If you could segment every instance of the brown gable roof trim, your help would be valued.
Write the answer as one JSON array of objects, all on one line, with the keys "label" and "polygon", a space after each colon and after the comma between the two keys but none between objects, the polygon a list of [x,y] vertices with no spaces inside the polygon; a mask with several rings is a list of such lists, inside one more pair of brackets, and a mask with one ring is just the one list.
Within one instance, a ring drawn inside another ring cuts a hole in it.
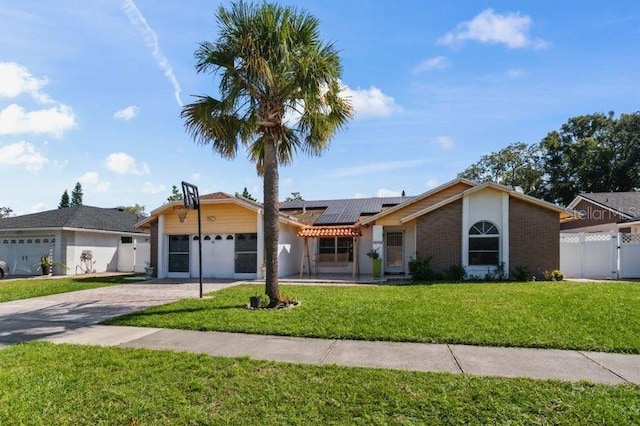
[{"label": "brown gable roof trim", "polygon": [[319,237],[358,237],[362,235],[360,227],[356,226],[347,227],[341,226],[314,226],[300,229],[297,234],[298,237],[310,237],[314,238]]}]

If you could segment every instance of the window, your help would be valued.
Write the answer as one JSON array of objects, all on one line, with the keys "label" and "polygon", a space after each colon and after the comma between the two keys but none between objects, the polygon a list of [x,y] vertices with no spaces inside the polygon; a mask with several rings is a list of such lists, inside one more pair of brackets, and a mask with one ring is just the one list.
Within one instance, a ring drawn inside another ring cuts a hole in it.
[{"label": "window", "polygon": [[353,261],[353,238],[349,237],[333,237],[331,238],[320,238],[319,240],[318,261],[322,263],[337,263]]},{"label": "window", "polygon": [[493,223],[486,221],[480,221],[473,225],[469,231],[469,265],[493,265],[497,266],[499,262],[499,233],[497,228]]},{"label": "window", "polygon": [[132,244],[133,242],[133,237],[121,236],[121,243],[126,244]]},{"label": "window", "polygon": [[253,233],[251,234],[235,234],[235,273],[257,273],[257,234]]},{"label": "window", "polygon": [[189,243],[190,239],[188,235],[173,235],[169,237],[169,267],[168,272],[189,272]]}]

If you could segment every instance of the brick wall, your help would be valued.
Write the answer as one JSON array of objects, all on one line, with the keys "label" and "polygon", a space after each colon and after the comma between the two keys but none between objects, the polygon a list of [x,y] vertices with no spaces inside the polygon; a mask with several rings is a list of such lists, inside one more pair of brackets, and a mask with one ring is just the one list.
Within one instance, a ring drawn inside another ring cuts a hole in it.
[{"label": "brick wall", "polygon": [[453,264],[461,264],[462,212],[462,200],[458,200],[431,212],[417,218],[416,231],[416,247],[417,253],[420,258],[424,258],[432,256],[431,265],[433,270],[437,272],[444,272]]},{"label": "brick wall", "polygon": [[517,199],[510,198],[509,205],[509,235],[510,257],[509,262],[511,271],[517,266],[528,266],[532,274],[541,277],[543,271],[559,269],[559,253],[560,249],[559,238],[560,227],[558,213],[547,210]]}]

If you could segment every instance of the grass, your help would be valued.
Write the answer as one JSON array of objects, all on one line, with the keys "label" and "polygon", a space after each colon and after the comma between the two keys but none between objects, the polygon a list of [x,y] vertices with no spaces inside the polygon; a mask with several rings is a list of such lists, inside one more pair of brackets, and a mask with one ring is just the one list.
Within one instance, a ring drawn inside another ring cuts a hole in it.
[{"label": "grass", "polygon": [[243,307],[256,290],[256,285],[243,285],[212,293],[209,299],[180,301],[111,320],[109,324],[155,327],[346,339],[399,341],[590,350],[611,352],[640,353],[640,334],[637,327],[640,314],[640,283],[586,283],[560,282],[555,283],[453,284],[359,287],[301,286],[281,285],[281,292],[302,302],[298,308],[278,311],[264,310],[251,311]]},{"label": "grass", "polygon": [[42,278],[0,281],[0,302],[5,302],[9,301],[49,295],[108,286],[126,282],[123,275],[117,276],[92,277],[88,278],[60,278],[52,279]]},{"label": "grass", "polygon": [[217,358],[204,355],[135,349],[88,347],[37,342],[12,346],[0,351],[0,424],[146,425],[181,424],[357,424],[608,424],[623,425],[640,423],[640,387],[632,385],[608,386],[585,383],[478,377],[437,373],[424,373],[331,366],[321,367],[250,360],[246,358]]}]

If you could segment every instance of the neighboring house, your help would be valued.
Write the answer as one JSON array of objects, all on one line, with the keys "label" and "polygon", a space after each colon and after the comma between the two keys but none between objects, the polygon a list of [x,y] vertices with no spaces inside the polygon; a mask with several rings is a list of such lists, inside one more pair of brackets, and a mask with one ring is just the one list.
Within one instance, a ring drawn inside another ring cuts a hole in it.
[{"label": "neighboring house", "polygon": [[[495,272],[499,264],[503,265],[506,273],[518,266],[525,266],[538,276],[544,271],[559,269],[559,230],[561,221],[572,220],[572,214],[565,209],[494,183],[479,184],[462,178],[449,182],[415,197],[354,200],[341,200],[334,202],[291,202],[282,204],[281,211],[289,212],[307,223],[316,220],[297,234],[309,243],[304,264],[314,272],[335,272],[372,273],[372,263],[366,253],[375,249],[383,260],[383,269],[386,274],[408,274],[411,257],[431,258],[431,267],[438,272],[443,272],[453,265],[463,265],[470,276],[484,277],[488,272]],[[326,209],[317,211],[324,204]]]},{"label": "neighboring house", "polygon": [[568,208],[576,212],[577,220],[561,224],[561,232],[584,232],[588,233],[613,231],[627,233],[640,233],[640,192],[608,192],[606,193],[581,193],[569,204]]},{"label": "neighboring house", "polygon": [[[86,272],[88,268],[97,272],[116,271],[118,266],[118,249],[121,243],[131,243],[135,240],[143,242],[149,239],[149,235],[133,228],[139,218],[135,215],[120,209],[107,209],[80,205],[71,207],[0,219],[0,258],[6,261],[12,275],[40,275],[39,263],[42,256],[50,256],[56,265],[55,274],[72,275]],[[82,252],[90,249],[92,257],[91,261],[81,260]]]},{"label": "neighboring house", "polygon": [[[209,278],[229,278],[244,279],[259,278],[263,276],[262,268],[264,257],[263,206],[255,202],[220,192],[200,196],[201,216],[202,251],[203,260],[202,276]],[[198,231],[197,211],[184,209],[183,201],[175,201],[166,204],[152,211],[149,217],[135,226],[140,229],[148,229],[151,233],[151,263],[156,269],[157,277],[186,278],[199,276]],[[278,276],[292,275],[297,271],[302,251],[301,240],[295,235],[302,224],[295,220],[282,215],[280,219],[279,258]]]},{"label": "neighboring house", "polygon": [[[502,264],[506,273],[518,266],[528,267],[532,274],[540,276],[544,270],[559,269],[559,236],[560,222],[574,219],[571,211],[517,192],[504,186],[492,183],[479,184],[463,179],[457,179],[414,197],[399,197],[310,201],[296,200],[282,203],[280,222],[279,277],[300,273],[372,274],[372,263],[366,253],[376,249],[383,260],[385,274],[409,274],[408,264],[412,257],[432,257],[431,266],[440,273],[453,265],[463,265],[471,276],[483,277]],[[263,250],[262,204],[222,193],[201,196],[203,248],[203,277],[262,278]],[[158,208],[137,227],[151,230],[151,257],[160,277],[198,277],[197,234],[196,211],[189,211],[184,221],[180,221],[182,202],[173,202]]]}]

